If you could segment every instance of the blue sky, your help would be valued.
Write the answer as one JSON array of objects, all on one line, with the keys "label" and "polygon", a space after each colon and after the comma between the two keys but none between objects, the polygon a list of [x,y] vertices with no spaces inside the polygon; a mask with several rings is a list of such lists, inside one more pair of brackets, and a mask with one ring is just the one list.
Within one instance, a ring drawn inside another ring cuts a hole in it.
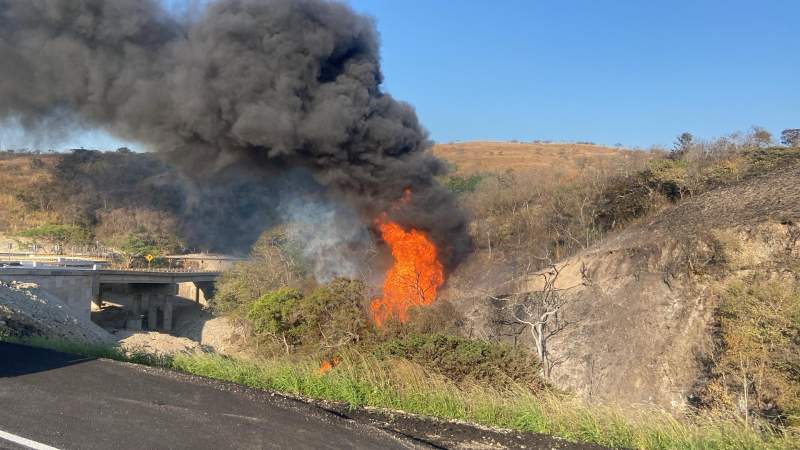
[{"label": "blue sky", "polygon": [[[478,139],[584,141],[631,146],[667,145],[683,130],[708,139],[759,124],[775,134],[786,128],[800,126],[800,0],[660,0],[556,0],[456,1],[434,0],[348,0],[355,10],[375,17],[381,37],[386,91],[414,105],[433,139],[442,142]],[[101,133],[91,132],[73,136],[68,144],[107,148],[117,144]],[[163,0],[174,5],[184,0]]]}]

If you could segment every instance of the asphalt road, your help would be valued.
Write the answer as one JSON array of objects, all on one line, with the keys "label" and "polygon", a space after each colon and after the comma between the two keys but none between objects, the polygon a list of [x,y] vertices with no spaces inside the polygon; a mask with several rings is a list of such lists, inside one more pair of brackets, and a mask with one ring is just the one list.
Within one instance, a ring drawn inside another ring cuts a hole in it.
[{"label": "asphalt road", "polygon": [[0,449],[36,448],[83,449],[249,449],[254,448],[309,449],[373,449],[418,448],[425,445],[372,426],[342,417],[319,407],[268,393],[155,369],[110,361],[89,359],[57,352],[0,342]]}]

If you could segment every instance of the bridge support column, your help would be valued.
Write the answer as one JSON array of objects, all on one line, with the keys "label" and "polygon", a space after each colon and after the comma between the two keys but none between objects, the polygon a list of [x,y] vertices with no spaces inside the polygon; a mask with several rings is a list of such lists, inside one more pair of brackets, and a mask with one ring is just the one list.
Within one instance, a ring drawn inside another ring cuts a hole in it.
[{"label": "bridge support column", "polygon": [[163,330],[168,332],[172,330],[173,326],[173,304],[172,300],[165,297],[164,295],[163,310]]},{"label": "bridge support column", "polygon": [[126,328],[132,330],[142,330],[142,322],[141,318],[142,304],[142,293],[134,293],[132,297],[131,312],[130,317],[126,323]]},{"label": "bridge support column", "polygon": [[131,308],[133,316],[138,316],[141,314],[142,308],[142,296],[144,296],[140,293],[134,293],[132,299],[132,304]]},{"label": "bridge support column", "polygon": [[103,303],[101,297],[101,293],[99,279],[97,275],[92,275],[91,280],[91,301],[98,310],[102,309]]},{"label": "bridge support column", "polygon": [[156,303],[151,296],[148,311],[148,331],[154,331],[157,329],[158,319],[158,308]]}]

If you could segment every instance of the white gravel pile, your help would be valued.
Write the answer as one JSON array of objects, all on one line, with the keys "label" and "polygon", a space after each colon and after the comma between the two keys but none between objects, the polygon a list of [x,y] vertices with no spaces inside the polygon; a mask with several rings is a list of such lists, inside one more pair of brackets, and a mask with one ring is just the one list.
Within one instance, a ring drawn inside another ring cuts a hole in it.
[{"label": "white gravel pile", "polygon": [[37,285],[32,283],[0,282],[0,328],[21,325],[26,328],[35,330],[37,334],[52,339],[59,339],[77,343],[98,344],[115,344],[113,336],[92,322],[75,315],[65,303],[45,291],[38,289]]}]

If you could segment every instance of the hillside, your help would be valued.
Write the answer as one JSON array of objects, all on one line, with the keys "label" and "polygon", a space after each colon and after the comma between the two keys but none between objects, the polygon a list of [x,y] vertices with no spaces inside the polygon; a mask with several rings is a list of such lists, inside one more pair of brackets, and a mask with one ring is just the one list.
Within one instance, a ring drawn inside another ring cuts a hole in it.
[{"label": "hillside", "polygon": [[[604,241],[555,264],[559,272],[555,286],[565,303],[558,319],[563,327],[548,342],[554,364],[552,379],[559,385],[571,388],[588,399],[625,405],[653,403],[680,412],[690,403],[737,409],[747,397],[739,386],[747,379],[750,407],[764,415],[797,421],[799,386],[797,380],[800,307],[800,227],[800,165],[795,158],[762,173],[688,198],[616,233]],[[530,344],[529,331],[522,332],[509,313],[508,304],[525,304],[520,295],[498,299],[473,300],[462,305],[475,317],[487,319],[483,332],[497,336],[517,336]],[[546,275],[553,279],[553,270],[528,275],[511,286],[504,286],[505,292],[540,292]]]},{"label": "hillside", "polygon": [[[32,239],[21,239],[20,233],[33,230],[33,234],[44,235],[36,228],[51,224],[69,225],[77,239],[71,238],[61,243],[78,251],[121,247],[146,241],[153,251],[170,252],[186,247],[195,249],[246,252],[261,230],[250,223],[230,223],[225,214],[210,214],[196,199],[197,189],[152,155],[127,152],[104,152],[79,150],[60,154],[0,153],[0,229],[0,249],[17,249],[20,241],[28,242]],[[448,179],[471,175],[475,181],[495,173],[506,174],[509,170],[520,176],[533,177],[553,184],[575,179],[580,173],[631,166],[634,161],[647,159],[649,154],[582,144],[528,144],[493,142],[468,142],[436,145],[432,151],[455,169]],[[233,197],[253,207],[270,201],[271,188],[256,189],[252,184],[259,183],[239,176],[232,180],[219,180],[220,189],[205,193],[208,205],[231,207]],[[271,221],[255,213],[250,222],[264,226]],[[229,226],[241,226],[240,230],[231,233]]]},{"label": "hillside", "polygon": [[0,232],[12,234],[22,231],[30,227],[56,220],[55,214],[45,208],[33,208],[23,202],[20,194],[33,192],[36,186],[48,183],[52,178],[52,169],[59,160],[59,156],[53,155],[40,156],[28,155],[4,155],[0,153],[0,206]]},{"label": "hillside", "polygon": [[472,141],[434,145],[432,150],[434,154],[448,162],[458,175],[469,175],[479,173],[503,173],[510,170],[519,173],[532,173],[537,174],[557,170],[567,177],[574,176],[583,169],[590,167],[609,167],[626,163],[627,161],[641,157],[645,153],[618,148],[613,148],[590,144],[558,143]]}]

